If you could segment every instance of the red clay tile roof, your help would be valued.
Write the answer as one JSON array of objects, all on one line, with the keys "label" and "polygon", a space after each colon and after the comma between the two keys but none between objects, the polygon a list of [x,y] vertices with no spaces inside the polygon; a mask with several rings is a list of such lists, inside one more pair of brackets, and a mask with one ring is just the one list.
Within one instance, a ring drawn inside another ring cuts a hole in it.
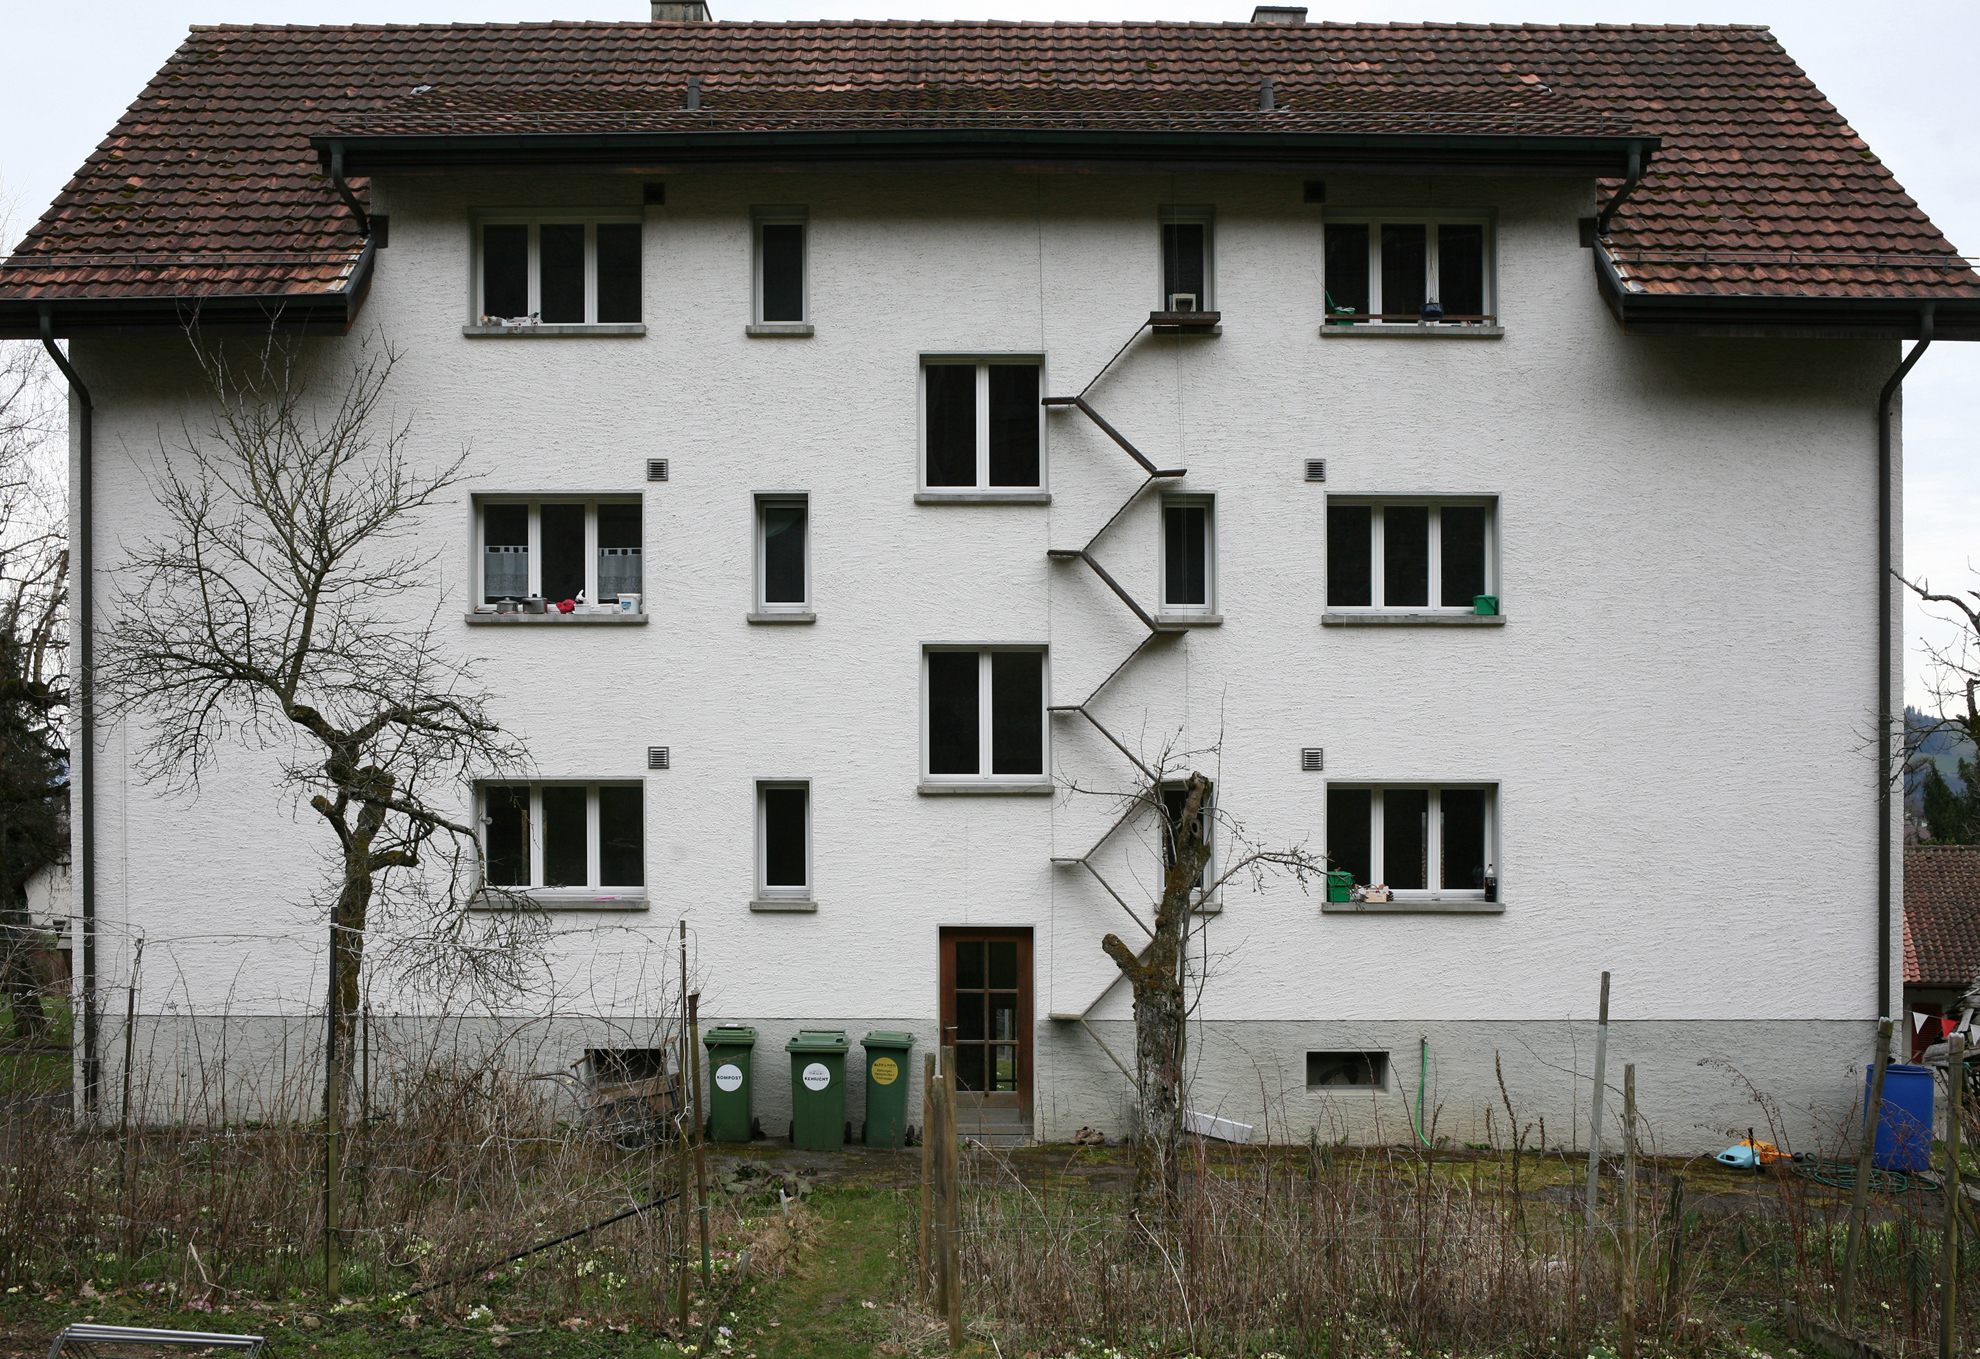
[{"label": "red clay tile roof", "polygon": [[1965,989],[1980,977],[1980,846],[1907,846],[1904,861],[1904,963],[1906,984]]},{"label": "red clay tile roof", "polygon": [[[821,22],[774,24],[589,24],[195,28],[0,271],[0,299],[334,293],[352,283],[359,233],[316,161],[311,135],[424,132],[935,128],[1415,132],[1574,136],[1631,133],[1663,137],[1643,184],[1614,217],[1608,243],[1625,289],[1642,294],[1980,299],[1980,280],[1765,29],[1741,27]],[[1271,76],[1277,110],[1258,112],[1259,82]],[[682,110],[689,77],[700,78],[701,111]]]}]

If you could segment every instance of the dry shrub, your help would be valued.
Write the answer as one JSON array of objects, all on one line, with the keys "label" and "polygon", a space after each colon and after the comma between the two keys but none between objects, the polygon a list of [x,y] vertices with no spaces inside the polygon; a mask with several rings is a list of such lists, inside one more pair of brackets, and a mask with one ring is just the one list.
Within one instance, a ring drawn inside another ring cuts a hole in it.
[{"label": "dry shrub", "polygon": [[[686,1250],[693,1216],[679,1200],[516,1263],[486,1269],[493,1260],[677,1190],[681,1159],[666,1140],[628,1152],[573,1123],[574,1106],[530,1075],[528,1059],[434,1053],[416,1062],[380,1052],[372,1082],[380,1093],[367,1119],[353,1111],[346,1137],[344,1293],[353,1299],[383,1301],[438,1283],[417,1305],[457,1313],[485,1303],[505,1318],[651,1322],[671,1314],[680,1262],[699,1264],[699,1246]],[[64,1099],[0,1098],[0,1289],[19,1287],[45,1296],[124,1287],[197,1311],[320,1286],[323,1231],[323,1128],[320,1121],[251,1116],[259,1110],[310,1108],[318,1074],[305,1066],[283,1074],[245,1118],[238,1073],[210,1072],[213,1091],[235,1076],[235,1115],[224,1122],[161,1124],[129,1132],[76,1130]],[[761,1206],[716,1196],[717,1241],[734,1239],[740,1215]],[[756,1264],[776,1267],[789,1249],[781,1235]],[[717,1270],[733,1272],[738,1255],[718,1251]],[[140,1088],[135,1107],[156,1107]]]},{"label": "dry shrub", "polygon": [[[1046,1189],[1022,1182],[1008,1163],[986,1153],[973,1157],[964,1206],[964,1275],[975,1328],[1017,1351],[1083,1355],[1312,1356],[1482,1355],[1589,1356],[1616,1345],[1620,1311],[1620,1182],[1605,1181],[1603,1218],[1592,1236],[1583,1225],[1582,1159],[1558,1152],[1457,1154],[1413,1148],[1227,1148],[1198,1143],[1176,1224],[1152,1229],[1134,1219],[1120,1190],[1065,1182]],[[1764,1176],[1733,1174],[1707,1162],[1639,1162],[1635,1272],[1640,1354],[1752,1354],[1753,1336],[1780,1337],[1789,1309],[1831,1313],[1840,1278],[1848,1194],[1785,1166]],[[1878,1197],[1863,1257],[1857,1326],[1889,1356],[1932,1354],[1944,1198],[1914,1185],[1909,1193]],[[1969,1271],[1960,1304],[1966,1346],[1980,1342],[1980,1284]]]}]

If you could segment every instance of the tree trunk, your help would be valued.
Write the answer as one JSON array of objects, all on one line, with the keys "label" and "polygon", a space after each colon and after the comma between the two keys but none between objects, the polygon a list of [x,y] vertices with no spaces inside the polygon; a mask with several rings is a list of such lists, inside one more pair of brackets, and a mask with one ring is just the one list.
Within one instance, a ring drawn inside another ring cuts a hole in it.
[{"label": "tree trunk", "polygon": [[1135,1148],[1135,1210],[1144,1217],[1159,1216],[1164,1223],[1172,1222],[1179,1208],[1182,1137],[1182,1089],[1185,1029],[1185,1000],[1179,971],[1172,956],[1166,967],[1150,956],[1158,951],[1152,947],[1130,979],[1134,996],[1139,1116],[1139,1134]]},{"label": "tree trunk", "polygon": [[1115,934],[1106,936],[1101,945],[1129,982],[1133,996],[1136,1031],[1137,1138],[1135,1147],[1134,1208],[1142,1220],[1158,1219],[1166,1227],[1174,1224],[1180,1206],[1183,1094],[1187,1002],[1183,972],[1183,945],[1196,890],[1210,852],[1202,836],[1202,812],[1211,784],[1202,774],[1191,774],[1182,808],[1172,818],[1157,789],[1152,799],[1161,810],[1172,849],[1151,938],[1138,956]]}]

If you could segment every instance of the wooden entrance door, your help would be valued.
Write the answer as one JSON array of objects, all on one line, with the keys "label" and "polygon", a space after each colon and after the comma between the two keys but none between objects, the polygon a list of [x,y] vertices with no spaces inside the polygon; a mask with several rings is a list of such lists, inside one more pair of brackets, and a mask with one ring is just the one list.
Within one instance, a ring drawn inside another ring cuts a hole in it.
[{"label": "wooden entrance door", "polygon": [[1032,936],[1030,930],[946,929],[941,932],[941,1023],[944,1042],[955,1047],[958,1114],[972,1114],[1028,1121],[1031,1115],[1032,1063]]}]

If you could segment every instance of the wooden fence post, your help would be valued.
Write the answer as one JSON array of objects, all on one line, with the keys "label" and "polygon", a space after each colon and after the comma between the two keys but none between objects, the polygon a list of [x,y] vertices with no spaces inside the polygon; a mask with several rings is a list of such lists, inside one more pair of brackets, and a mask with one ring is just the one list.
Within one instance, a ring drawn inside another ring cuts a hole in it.
[{"label": "wooden fence post", "polygon": [[943,1111],[943,1140],[940,1151],[943,1185],[943,1272],[946,1278],[944,1297],[951,1353],[960,1352],[963,1341],[962,1314],[962,1279],[960,1263],[960,1198],[956,1103],[955,1048],[945,1047],[943,1053],[944,1076],[941,1088]]},{"label": "wooden fence post", "polygon": [[1878,1026],[1872,1076],[1867,1097],[1865,1122],[1852,1190],[1838,1316],[1846,1327],[1853,1323],[1859,1249],[1867,1214],[1869,1188],[1874,1172],[1874,1148],[1880,1121],[1893,1021],[1889,1016],[1881,1018]]},{"label": "wooden fence post", "polygon": [[1961,1180],[1961,1100],[1964,1083],[1965,1037],[1956,1033],[1950,1039],[1947,1058],[1948,1082],[1946,1147],[1947,1167],[1944,1187],[1945,1211],[1941,1313],[1940,1359],[1956,1359],[1958,1352],[1955,1333],[1957,1289],[1959,1285]]},{"label": "wooden fence post", "polygon": [[1604,1106],[1610,994],[1610,971],[1604,970],[1601,975],[1600,998],[1590,1122],[1590,1137],[1585,1198],[1585,1227],[1591,1236],[1595,1229],[1599,1195],[1599,1178],[1603,1132],[1602,1121]]},{"label": "wooden fence post", "polygon": [[1625,1063],[1623,1078],[1624,1114],[1620,1262],[1621,1316],[1620,1359],[1636,1359],[1637,1319],[1636,1161],[1635,1150],[1636,1093],[1634,1063]]},{"label": "wooden fence post", "polygon": [[690,1078],[694,1125],[693,1134],[702,1282],[705,1290],[712,1288],[712,1260],[705,1130],[703,1115],[698,1018],[699,992],[689,997],[689,1018]]}]

